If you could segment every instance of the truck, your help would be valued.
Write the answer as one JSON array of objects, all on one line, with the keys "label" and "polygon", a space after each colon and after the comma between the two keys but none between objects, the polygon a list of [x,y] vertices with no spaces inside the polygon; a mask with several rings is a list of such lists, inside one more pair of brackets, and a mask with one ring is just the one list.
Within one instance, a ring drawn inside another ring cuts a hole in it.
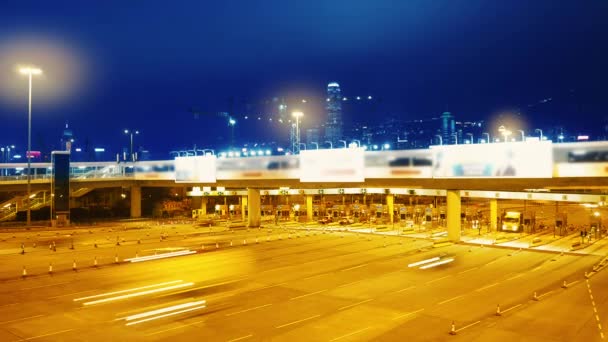
[{"label": "truck", "polygon": [[508,211],[503,215],[502,220],[501,231],[510,232],[519,232],[523,231],[523,216],[521,212],[513,211]]}]

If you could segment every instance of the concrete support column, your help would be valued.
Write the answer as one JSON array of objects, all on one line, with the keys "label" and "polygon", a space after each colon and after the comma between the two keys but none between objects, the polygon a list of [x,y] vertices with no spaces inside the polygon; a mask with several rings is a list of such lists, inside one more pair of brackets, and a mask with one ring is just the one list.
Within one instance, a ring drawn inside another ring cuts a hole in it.
[{"label": "concrete support column", "polygon": [[306,198],[306,206],[307,222],[309,222],[313,221],[313,196],[311,195],[307,195]]},{"label": "concrete support column", "polygon": [[498,204],[497,199],[490,199],[490,231],[497,231],[498,217]]},{"label": "concrete support column", "polygon": [[244,222],[247,216],[246,213],[246,211],[248,204],[248,197],[246,196],[242,196],[241,199],[241,217]]},{"label": "concrete support column", "polygon": [[452,241],[460,241],[461,233],[461,198],[459,190],[447,190],[447,222],[448,238]]},{"label": "concrete support column", "polygon": [[133,218],[137,218],[141,217],[141,187],[139,186],[133,185],[130,189],[130,217]]},{"label": "concrete support column", "polygon": [[202,216],[206,216],[207,215],[207,211],[208,197],[204,196],[202,197],[201,198],[200,207],[198,207],[202,210],[201,214]]},{"label": "concrete support column", "polygon": [[261,212],[260,189],[248,189],[247,201],[248,205],[248,227],[254,228],[260,226],[261,220]]},{"label": "concrete support column", "polygon": [[389,218],[389,223],[392,224],[394,223],[394,195],[392,194],[388,194],[386,198],[387,210],[388,210]]}]

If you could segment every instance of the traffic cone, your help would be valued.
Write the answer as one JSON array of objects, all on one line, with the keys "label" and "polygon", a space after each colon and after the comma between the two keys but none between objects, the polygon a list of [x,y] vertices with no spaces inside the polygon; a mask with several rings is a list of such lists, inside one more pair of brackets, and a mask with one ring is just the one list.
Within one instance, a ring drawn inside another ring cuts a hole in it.
[{"label": "traffic cone", "polygon": [[246,245],[247,243],[245,238],[243,241],[243,245]]},{"label": "traffic cone", "polygon": [[203,244],[201,244],[201,250],[204,250],[205,249],[205,245]]},{"label": "traffic cone", "polygon": [[118,263],[118,256],[116,253],[115,258],[115,263]]},{"label": "traffic cone", "polygon": [[219,249],[219,245],[216,241],[216,249]]},{"label": "traffic cone", "polygon": [[52,263],[49,263],[49,268],[48,273],[51,274],[52,274],[53,270],[53,268]]},{"label": "traffic cone", "polygon": [[231,239],[230,244],[231,248],[233,246],[233,242]]},{"label": "traffic cone", "polygon": [[73,262],[73,266],[72,267],[73,271],[77,271],[76,263],[74,259]]},{"label": "traffic cone", "polygon": [[259,242],[257,235],[256,238],[255,243],[258,244]]},{"label": "traffic cone", "polygon": [[499,304],[497,305],[496,316],[501,316],[502,314],[500,310],[500,308]]},{"label": "traffic cone", "polygon": [[94,267],[98,267],[98,263],[96,255],[94,258]]},{"label": "traffic cone", "polygon": [[135,259],[136,258],[138,258],[138,251],[136,251]]},{"label": "traffic cone", "polygon": [[562,287],[562,288],[566,289],[568,286],[566,281],[564,280]]},{"label": "traffic cone", "polygon": [[535,291],[533,295],[533,300],[538,301],[539,301],[539,297],[537,296],[537,292]]},{"label": "traffic cone", "polygon": [[23,266],[22,275],[22,276],[24,279],[27,275],[27,271],[25,266]]},{"label": "traffic cone", "polygon": [[457,332],[456,331],[455,322],[453,321],[452,320],[450,334],[452,335],[456,335]]}]

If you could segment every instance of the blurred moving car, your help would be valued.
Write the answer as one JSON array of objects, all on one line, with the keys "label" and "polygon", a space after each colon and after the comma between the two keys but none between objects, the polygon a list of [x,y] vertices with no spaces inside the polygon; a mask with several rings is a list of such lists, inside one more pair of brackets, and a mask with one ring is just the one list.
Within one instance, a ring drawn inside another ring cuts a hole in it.
[{"label": "blurred moving car", "polygon": [[333,222],[333,218],[331,216],[328,216],[324,217],[318,221],[321,224],[327,224]]}]

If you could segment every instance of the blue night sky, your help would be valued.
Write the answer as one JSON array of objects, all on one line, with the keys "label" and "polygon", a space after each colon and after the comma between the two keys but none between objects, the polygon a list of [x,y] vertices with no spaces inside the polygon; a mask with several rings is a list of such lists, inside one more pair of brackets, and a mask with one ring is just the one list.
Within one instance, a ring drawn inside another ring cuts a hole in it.
[{"label": "blue night sky", "polygon": [[[86,138],[92,144],[115,149],[128,143],[123,128],[139,128],[143,133],[137,142],[155,153],[196,144],[200,147],[224,143],[229,133],[224,118],[209,116],[195,121],[187,111],[191,106],[207,112],[228,111],[230,97],[235,98],[235,114],[261,112],[261,106],[246,108],[245,103],[258,104],[269,98],[285,96],[309,99],[304,126],[323,121],[321,102],[327,82],[338,81],[345,96],[370,95],[382,100],[381,113],[408,119],[422,119],[436,116],[447,108],[459,119],[486,119],[505,108],[520,108],[529,126],[561,124],[578,129],[594,129],[606,120],[606,79],[608,75],[608,0],[521,0],[499,1],[469,0],[405,0],[207,1],[3,1],[0,6],[0,144],[24,145],[27,131],[27,80],[15,71],[19,63],[33,63],[44,69],[45,76],[34,80],[34,143],[58,144],[63,125],[68,121],[80,146]],[[240,119],[237,132],[241,138],[266,137],[279,127],[248,123]],[[371,121],[371,117],[350,117],[349,121]],[[551,103],[537,104],[548,97]]]}]

